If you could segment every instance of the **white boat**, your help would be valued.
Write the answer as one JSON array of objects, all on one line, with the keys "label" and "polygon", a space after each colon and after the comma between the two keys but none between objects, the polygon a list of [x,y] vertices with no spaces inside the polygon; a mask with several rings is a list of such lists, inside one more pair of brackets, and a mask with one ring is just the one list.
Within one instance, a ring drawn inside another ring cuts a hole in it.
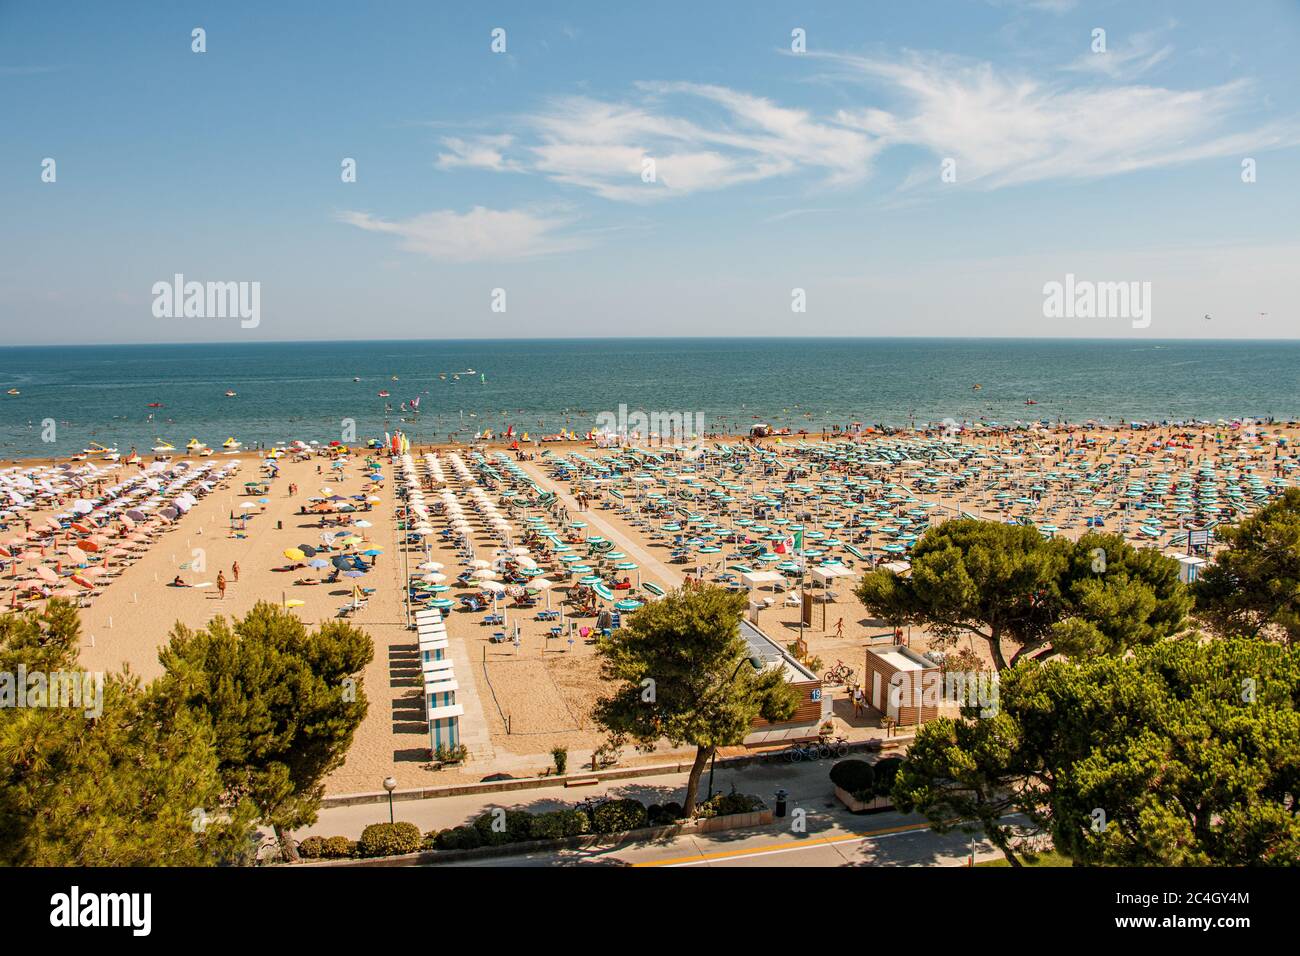
[{"label": "white boat", "polygon": [[236,450],[242,447],[242,443],[232,437],[228,437],[228,439],[223,443],[222,447],[227,450]]},{"label": "white boat", "polygon": [[224,393],[226,397],[236,397],[237,393],[232,389],[227,389]]}]

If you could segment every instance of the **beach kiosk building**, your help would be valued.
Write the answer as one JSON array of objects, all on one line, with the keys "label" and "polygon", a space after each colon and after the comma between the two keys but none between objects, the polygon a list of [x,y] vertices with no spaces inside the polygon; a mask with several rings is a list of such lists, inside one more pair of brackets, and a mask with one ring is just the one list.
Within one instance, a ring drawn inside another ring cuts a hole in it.
[{"label": "beach kiosk building", "polygon": [[822,680],[796,660],[775,641],[747,619],[741,622],[741,634],[749,646],[750,656],[759,659],[765,669],[780,668],[787,680],[799,693],[799,706],[790,722],[772,723],[756,717],[750,733],[743,742],[746,747],[769,746],[817,739],[822,722],[830,717],[832,703],[829,695],[824,694]]},{"label": "beach kiosk building", "polygon": [[939,696],[935,691],[942,688],[942,674],[939,665],[904,646],[896,645],[877,649],[867,648],[865,652],[864,687],[867,703],[884,717],[891,718],[899,726],[916,726],[939,716]]},{"label": "beach kiosk building", "polygon": [[452,662],[447,656],[448,642],[445,625],[440,611],[431,610],[418,612],[416,619],[423,681],[423,694],[429,730],[430,750],[435,754],[439,748],[453,748],[460,744],[459,720],[464,712],[463,705],[457,703],[456,696],[459,686],[455,676]]}]

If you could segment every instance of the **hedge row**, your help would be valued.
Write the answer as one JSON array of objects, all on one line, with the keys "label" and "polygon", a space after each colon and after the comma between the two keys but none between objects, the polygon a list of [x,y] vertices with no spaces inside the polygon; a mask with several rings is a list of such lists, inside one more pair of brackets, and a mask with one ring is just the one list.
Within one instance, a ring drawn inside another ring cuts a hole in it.
[{"label": "hedge row", "polygon": [[[325,838],[315,836],[304,839],[298,846],[300,856],[310,859],[370,858],[414,853],[423,849],[462,850],[534,840],[554,840],[594,833],[616,833],[651,826],[665,826],[680,822],[683,808],[676,802],[646,806],[636,799],[612,799],[596,805],[593,812],[574,808],[537,813],[519,810],[496,809],[483,813],[470,824],[422,834],[413,823],[374,824],[366,827],[358,842],[340,836]],[[758,798],[733,792],[715,796],[697,806],[697,817],[702,818],[749,812],[764,806]]]},{"label": "hedge row", "polygon": [[868,801],[877,797],[889,797],[903,758],[896,756],[889,756],[881,759],[874,764],[858,759],[848,759],[837,762],[830,770],[830,779],[835,785],[848,792],[857,800]]}]

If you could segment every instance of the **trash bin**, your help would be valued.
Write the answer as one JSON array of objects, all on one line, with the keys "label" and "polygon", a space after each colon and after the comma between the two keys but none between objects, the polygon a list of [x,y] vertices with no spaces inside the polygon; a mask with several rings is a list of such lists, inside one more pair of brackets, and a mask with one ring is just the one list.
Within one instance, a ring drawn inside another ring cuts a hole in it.
[{"label": "trash bin", "polygon": [[777,818],[784,818],[787,813],[787,791],[782,788],[776,791],[775,796],[775,805],[774,816]]},{"label": "trash bin", "polygon": [[277,523],[277,530],[282,530],[283,526],[282,520],[278,520]]}]

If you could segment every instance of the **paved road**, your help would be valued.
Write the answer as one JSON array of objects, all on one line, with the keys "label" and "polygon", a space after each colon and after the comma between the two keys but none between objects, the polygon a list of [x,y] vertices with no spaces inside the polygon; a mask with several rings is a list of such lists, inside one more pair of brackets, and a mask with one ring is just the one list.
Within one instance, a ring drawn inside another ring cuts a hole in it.
[{"label": "paved road", "polygon": [[[605,865],[636,866],[749,866],[964,865],[970,853],[970,837],[960,833],[936,835],[916,816],[891,812],[863,815],[851,814],[836,801],[828,777],[830,761],[805,764],[770,763],[717,770],[714,789],[758,794],[772,806],[776,789],[788,791],[788,816],[768,826],[716,834],[683,836],[670,840],[486,859],[451,865],[500,866]],[[395,803],[395,819],[414,822],[424,831],[467,823],[490,806],[539,811],[569,806],[590,795],[630,796],[647,803],[683,799],[686,773],[610,781],[582,788],[556,787]],[[389,819],[386,803],[324,809],[316,826],[294,833],[300,839],[310,834],[358,836],[364,825]],[[996,858],[999,854],[986,842],[976,841],[977,860]],[[701,788],[708,790],[707,770]]]},{"label": "paved road", "polygon": [[[782,866],[818,867],[861,866],[962,866],[969,860],[970,840],[961,833],[937,835],[913,818],[903,821],[899,814],[880,814],[852,818],[855,828],[809,814],[807,834],[790,833],[791,820],[779,821],[771,826],[721,834],[680,838],[668,841],[583,850],[568,850],[491,860],[479,860],[446,866],[522,866],[527,867],[592,865],[643,867],[759,867]],[[977,861],[1001,857],[987,842],[976,840]]]}]

